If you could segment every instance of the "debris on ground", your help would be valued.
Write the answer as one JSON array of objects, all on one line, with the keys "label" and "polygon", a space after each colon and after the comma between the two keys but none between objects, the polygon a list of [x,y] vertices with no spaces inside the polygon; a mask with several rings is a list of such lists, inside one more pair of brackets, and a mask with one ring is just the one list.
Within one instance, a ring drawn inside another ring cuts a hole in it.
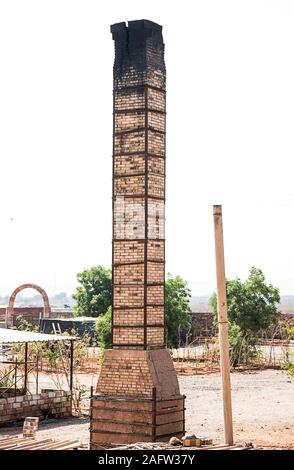
[{"label": "debris on ground", "polygon": [[30,437],[12,436],[4,436],[0,438],[0,450],[39,450],[68,450],[81,449],[82,447],[80,441],[76,440],[58,440],[50,438],[44,439],[35,439]]},{"label": "debris on ground", "polygon": [[175,437],[171,437],[169,441],[169,444],[173,446],[182,446],[182,441],[176,437],[174,436]]},{"label": "debris on ground", "polygon": [[[119,450],[173,450],[175,446],[171,446],[169,443],[161,442],[151,443],[141,442],[137,442],[137,443],[119,446],[110,449],[114,451]],[[221,445],[204,446],[198,447],[191,447],[188,449],[193,450],[201,451],[210,450],[249,450],[249,448],[246,448],[240,445],[235,445],[231,446],[225,444]]]}]

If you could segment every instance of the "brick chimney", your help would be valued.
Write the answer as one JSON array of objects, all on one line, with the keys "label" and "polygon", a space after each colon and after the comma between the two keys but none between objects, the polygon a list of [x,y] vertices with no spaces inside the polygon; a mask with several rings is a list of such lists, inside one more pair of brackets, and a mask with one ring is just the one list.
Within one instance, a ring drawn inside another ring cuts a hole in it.
[{"label": "brick chimney", "polygon": [[115,42],[113,109],[113,242],[112,268],[113,278],[112,325],[113,349],[106,352],[95,395],[92,400],[91,449],[97,449],[117,443],[129,443],[139,441],[167,440],[172,436],[182,436],[184,429],[184,398],[180,393],[177,377],[169,351],[165,347],[165,214],[165,166],[166,80],[162,27],[150,21],[141,20],[115,24],[110,28]]}]

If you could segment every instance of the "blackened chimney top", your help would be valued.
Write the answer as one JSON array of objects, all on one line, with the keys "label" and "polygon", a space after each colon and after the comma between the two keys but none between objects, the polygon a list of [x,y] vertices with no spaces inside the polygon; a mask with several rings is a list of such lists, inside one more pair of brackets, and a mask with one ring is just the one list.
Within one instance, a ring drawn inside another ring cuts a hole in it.
[{"label": "blackened chimney top", "polygon": [[111,25],[111,32],[114,40],[118,40],[120,36],[124,36],[127,32],[132,33],[132,32],[136,33],[140,33],[146,37],[162,33],[162,27],[158,24],[148,20],[144,19],[140,20],[128,21],[127,25],[126,22],[122,22]]},{"label": "blackened chimney top", "polygon": [[[164,48],[162,33],[162,26],[148,20],[143,20],[130,21],[126,24],[125,22],[117,23],[111,26],[112,37],[115,43],[114,79],[121,82],[120,85],[125,85],[128,83],[144,83],[154,80],[155,72],[157,77],[161,75],[161,86],[164,87],[165,79]],[[120,81],[124,80],[124,84]]]}]

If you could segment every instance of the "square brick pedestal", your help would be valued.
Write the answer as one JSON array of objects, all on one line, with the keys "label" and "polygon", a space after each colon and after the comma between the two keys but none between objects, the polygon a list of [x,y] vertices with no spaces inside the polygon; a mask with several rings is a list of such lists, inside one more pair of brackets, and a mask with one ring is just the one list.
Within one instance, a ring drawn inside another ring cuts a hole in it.
[{"label": "square brick pedestal", "polygon": [[177,377],[169,351],[165,349],[158,350],[107,350],[95,394],[92,398],[91,411],[90,445],[93,450],[110,447],[116,444],[123,444],[141,442],[167,441],[173,436],[182,437],[184,433],[184,396],[180,394]]}]

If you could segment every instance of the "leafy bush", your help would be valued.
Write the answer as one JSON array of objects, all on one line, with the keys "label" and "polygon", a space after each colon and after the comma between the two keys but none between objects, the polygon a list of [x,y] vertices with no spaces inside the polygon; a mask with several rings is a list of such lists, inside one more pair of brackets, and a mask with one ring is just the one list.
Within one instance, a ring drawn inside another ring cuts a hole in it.
[{"label": "leafy bush", "polygon": [[112,319],[112,311],[111,307],[109,307],[106,313],[98,317],[95,324],[95,328],[98,342],[99,349],[100,347],[103,352],[105,349],[109,349],[112,345],[111,343]]},{"label": "leafy bush", "polygon": [[179,276],[174,277],[170,273],[165,284],[166,304],[166,313],[167,345],[170,347],[178,347],[179,345],[181,333],[189,328],[191,324],[191,311],[189,303],[191,295],[186,281]]},{"label": "leafy bush", "polygon": [[14,386],[15,378],[15,368],[12,364],[12,366],[7,367],[3,370],[0,371],[0,388],[6,388],[8,389],[13,387]]},{"label": "leafy bush", "polygon": [[244,334],[238,325],[231,323],[229,326],[229,344],[230,362],[232,367],[235,367],[241,364],[248,364],[253,360],[257,358],[260,353],[259,349],[257,348],[257,344],[258,338],[252,335],[248,335]]},{"label": "leafy bush", "polygon": [[282,362],[281,368],[286,371],[289,376],[294,376],[294,363],[292,363],[288,361],[287,361],[283,363]]},{"label": "leafy bush", "polygon": [[[281,365],[282,369],[286,371],[289,376],[294,376],[294,353],[289,351],[289,349],[288,348],[287,353],[286,361]],[[289,341],[294,339],[294,327],[292,326],[287,326],[286,329],[287,336],[287,340]]]}]

